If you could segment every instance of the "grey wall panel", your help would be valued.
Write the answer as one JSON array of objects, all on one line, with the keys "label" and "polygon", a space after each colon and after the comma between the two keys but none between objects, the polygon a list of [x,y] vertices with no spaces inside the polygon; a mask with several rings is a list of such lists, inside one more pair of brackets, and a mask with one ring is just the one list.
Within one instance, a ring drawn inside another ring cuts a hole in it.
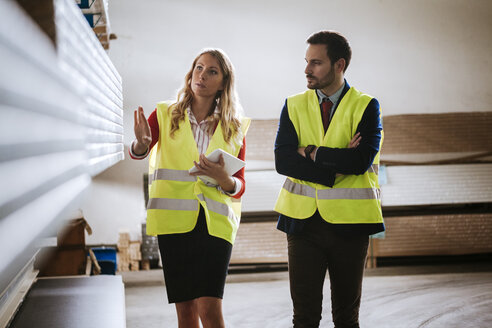
[{"label": "grey wall panel", "polygon": [[2,61],[0,68],[0,179],[0,247],[0,296],[4,299],[4,290],[10,281],[36,251],[33,245],[35,241],[78,206],[78,200],[91,181],[88,166],[88,156],[86,148],[85,105],[83,97],[59,68],[56,52],[51,42],[13,1],[1,1],[0,6],[0,57]]},{"label": "grey wall panel", "polygon": [[0,308],[8,296],[7,288],[17,274],[37,251],[37,240],[52,232],[80,206],[84,192],[91,183],[91,177],[113,165],[123,158],[122,90],[120,77],[73,0],[55,0],[55,18],[58,38],[57,49],[39,28],[14,1],[0,1],[0,182],[0,287]]},{"label": "grey wall panel", "polygon": [[[87,108],[87,126],[91,128],[87,130],[87,147],[89,159],[89,171],[91,175],[95,175],[114,164],[118,160],[123,159],[124,154],[122,141],[123,137],[123,103],[121,78],[109,59],[93,32],[88,26],[87,22],[73,1],[65,0],[56,0],[56,15],[58,56],[62,71],[72,78],[75,85],[79,87],[84,96]],[[104,132],[120,135],[120,139],[97,138]]]},{"label": "grey wall panel", "polygon": [[79,150],[57,152],[23,158],[11,161],[0,162],[0,178],[2,182],[0,189],[0,212],[3,217],[21,208],[50,190],[65,182],[78,177],[87,173],[86,157],[84,152]]},{"label": "grey wall panel", "polygon": [[66,205],[77,199],[80,195],[90,183],[90,178],[86,175],[80,175],[77,177],[69,180],[44,193],[32,200],[16,211],[4,217],[0,221],[0,241],[2,249],[2,260],[0,263],[0,271],[14,261],[18,255],[24,251],[39,235],[44,230],[51,225],[56,223],[54,222],[65,209]]},{"label": "grey wall panel", "polygon": [[89,171],[92,176],[94,176],[98,174],[108,167],[109,166],[111,166],[115,164],[123,159],[123,154],[120,152],[116,153],[108,154],[107,155],[94,158],[90,159],[89,163],[90,167]]},{"label": "grey wall panel", "polygon": [[104,131],[102,130],[89,128],[88,131],[87,137],[87,141],[90,142],[94,143],[95,141],[99,141],[113,143],[123,143],[123,137],[121,134],[108,131]]}]

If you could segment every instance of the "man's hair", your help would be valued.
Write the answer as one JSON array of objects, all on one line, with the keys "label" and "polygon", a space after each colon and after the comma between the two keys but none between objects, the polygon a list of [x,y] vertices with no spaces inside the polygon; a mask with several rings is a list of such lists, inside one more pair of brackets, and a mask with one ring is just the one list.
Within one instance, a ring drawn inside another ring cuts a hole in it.
[{"label": "man's hair", "polygon": [[331,61],[332,65],[341,58],[345,58],[345,65],[344,72],[345,72],[350,63],[352,51],[350,46],[346,38],[339,33],[335,31],[320,31],[313,34],[307,39],[307,43],[312,45],[316,45],[321,44],[326,45],[327,50],[327,54]]}]

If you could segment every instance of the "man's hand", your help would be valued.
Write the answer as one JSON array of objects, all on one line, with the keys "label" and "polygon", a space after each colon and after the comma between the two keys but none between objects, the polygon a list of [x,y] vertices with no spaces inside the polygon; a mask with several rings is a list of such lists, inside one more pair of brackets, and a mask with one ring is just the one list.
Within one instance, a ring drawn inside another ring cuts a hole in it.
[{"label": "man's hand", "polygon": [[[358,132],[351,140],[347,148],[356,148],[360,143],[362,137],[360,136],[360,132]],[[337,173],[336,176],[337,177],[341,176],[344,174]]]},{"label": "man's hand", "polygon": [[360,132],[358,132],[351,140],[347,148],[356,148],[360,143],[362,137],[360,136]]},{"label": "man's hand", "polygon": [[148,147],[152,141],[151,130],[141,106],[137,108],[139,109],[134,111],[134,131],[137,141],[133,146],[134,153],[139,154],[143,154],[147,151]]},{"label": "man's hand", "polygon": [[[360,136],[360,132],[358,132],[351,140],[348,145],[347,148],[356,148],[360,143],[362,137]],[[305,157],[305,151],[304,151],[306,147],[299,147],[297,150],[297,151],[301,156]],[[312,160],[314,161],[316,152],[317,152],[318,147],[316,147],[310,154]]]},{"label": "man's hand", "polygon": [[306,147],[302,147],[298,148],[297,152],[302,156],[305,157],[305,153],[304,151]]}]

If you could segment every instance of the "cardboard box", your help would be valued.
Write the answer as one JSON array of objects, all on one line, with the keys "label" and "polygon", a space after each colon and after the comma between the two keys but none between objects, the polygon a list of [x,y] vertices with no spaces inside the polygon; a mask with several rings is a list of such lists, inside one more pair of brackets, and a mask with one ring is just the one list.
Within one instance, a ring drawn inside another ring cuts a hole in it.
[{"label": "cardboard box", "polygon": [[84,218],[79,218],[68,221],[67,224],[58,231],[57,240],[57,245],[61,247],[70,246],[76,246],[85,247],[85,231],[87,231],[89,235],[92,234],[92,229]]},{"label": "cardboard box", "polygon": [[35,267],[39,268],[39,276],[55,276],[78,275],[82,275],[86,274],[87,254],[85,247],[49,247],[41,250],[36,259]]}]

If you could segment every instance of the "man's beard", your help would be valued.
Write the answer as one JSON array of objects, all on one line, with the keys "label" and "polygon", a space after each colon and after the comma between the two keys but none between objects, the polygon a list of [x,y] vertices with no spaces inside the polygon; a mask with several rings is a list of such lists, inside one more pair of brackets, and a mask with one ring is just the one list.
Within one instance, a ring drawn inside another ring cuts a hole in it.
[{"label": "man's beard", "polygon": [[321,81],[313,75],[309,74],[306,75],[306,78],[310,78],[314,80],[310,85],[309,81],[307,87],[310,89],[322,89],[330,85],[335,82],[335,77],[334,66],[332,65],[330,72],[326,75],[322,81]]}]

